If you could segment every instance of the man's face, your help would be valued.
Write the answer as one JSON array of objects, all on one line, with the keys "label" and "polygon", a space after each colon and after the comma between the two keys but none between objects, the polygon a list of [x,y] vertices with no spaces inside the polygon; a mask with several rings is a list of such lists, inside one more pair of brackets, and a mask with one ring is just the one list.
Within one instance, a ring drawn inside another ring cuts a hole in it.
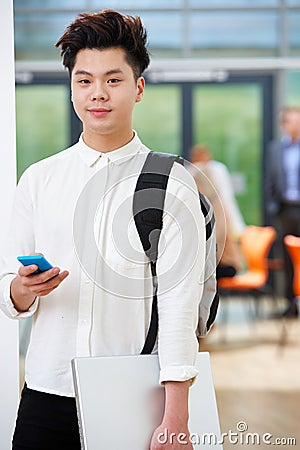
[{"label": "man's face", "polygon": [[124,49],[119,48],[104,49],[106,50],[88,49],[80,50],[77,55],[75,65],[71,77],[71,81],[72,99],[75,111],[83,123],[84,139],[87,144],[102,136],[110,137],[115,141],[118,136],[122,146],[122,137],[126,140],[126,136],[132,133],[132,113],[135,103],[142,100],[144,88],[144,79],[141,77],[135,80],[132,68],[126,61]]},{"label": "man's face", "polygon": [[296,111],[290,111],[285,114],[285,115],[282,122],[282,127],[285,132],[286,133],[294,140],[298,139],[300,136],[300,113]]}]

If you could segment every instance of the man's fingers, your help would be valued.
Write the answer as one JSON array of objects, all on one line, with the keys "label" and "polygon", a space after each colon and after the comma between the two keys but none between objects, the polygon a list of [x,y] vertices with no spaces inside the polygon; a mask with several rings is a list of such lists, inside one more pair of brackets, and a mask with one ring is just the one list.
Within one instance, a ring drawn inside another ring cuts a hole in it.
[{"label": "man's fingers", "polygon": [[19,276],[21,277],[21,281],[22,285],[30,289],[30,291],[38,295],[38,292],[48,291],[55,288],[67,277],[69,273],[68,271],[64,271],[60,273],[60,269],[57,267],[52,268],[44,272],[36,274],[33,273],[39,268],[35,265],[31,265],[29,266],[21,266],[19,270]]},{"label": "man's fingers", "polygon": [[52,290],[56,289],[65,278],[69,275],[69,271],[63,271],[58,275],[54,277],[52,277],[46,281],[35,284],[30,287],[31,292],[32,292],[39,296],[43,296],[49,294]]},{"label": "man's fingers", "polygon": [[29,265],[31,266],[27,266],[23,268],[28,270],[23,270],[22,266],[19,270],[19,275],[25,277],[29,277],[24,281],[23,285],[33,285],[46,282],[58,274],[59,274],[60,270],[58,267],[55,267],[46,271],[36,274],[33,273],[38,269],[37,265]]},{"label": "man's fingers", "polygon": [[25,277],[30,275],[34,273],[37,269],[38,271],[38,266],[34,264],[26,266],[21,265],[18,271],[18,273],[21,277]]},{"label": "man's fingers", "polygon": [[55,267],[43,272],[42,272],[38,274],[37,275],[34,280],[34,284],[44,283],[48,281],[59,274],[61,268]]}]

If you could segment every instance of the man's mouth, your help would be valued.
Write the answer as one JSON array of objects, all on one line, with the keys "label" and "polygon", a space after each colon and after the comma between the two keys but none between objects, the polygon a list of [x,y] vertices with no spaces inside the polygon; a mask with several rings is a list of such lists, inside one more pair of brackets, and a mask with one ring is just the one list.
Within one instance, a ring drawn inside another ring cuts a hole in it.
[{"label": "man's mouth", "polygon": [[106,108],[89,108],[88,110],[93,116],[98,117],[105,117],[107,115],[112,111]]}]

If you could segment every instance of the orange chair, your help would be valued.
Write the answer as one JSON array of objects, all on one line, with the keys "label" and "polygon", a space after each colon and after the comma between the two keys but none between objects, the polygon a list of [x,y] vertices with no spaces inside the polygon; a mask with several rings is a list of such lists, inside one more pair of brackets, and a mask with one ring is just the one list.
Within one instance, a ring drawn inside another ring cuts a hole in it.
[{"label": "orange chair", "polygon": [[268,255],[272,245],[276,237],[276,232],[274,228],[270,226],[263,227],[253,226],[248,226],[241,237],[241,248],[247,267],[246,272],[230,278],[220,278],[218,281],[219,290],[242,291],[248,291],[257,290],[265,286],[268,278]]},{"label": "orange chair", "polygon": [[[272,287],[268,285],[269,269],[270,267],[268,257],[271,248],[276,236],[275,228],[270,226],[263,227],[255,226],[247,226],[241,238],[241,248],[247,267],[246,272],[230,278],[219,278],[218,283],[219,292],[221,298],[227,297],[233,295],[239,295],[243,296],[246,294],[256,300],[266,295],[271,295],[274,299],[275,297]],[[223,311],[223,322],[227,324],[228,318],[228,308]],[[255,304],[256,317],[259,316],[259,303],[256,301]]]},{"label": "orange chair", "polygon": [[286,235],[284,238],[284,243],[288,251],[292,261],[294,273],[293,285],[294,295],[300,299],[300,237],[298,237],[291,235]]}]

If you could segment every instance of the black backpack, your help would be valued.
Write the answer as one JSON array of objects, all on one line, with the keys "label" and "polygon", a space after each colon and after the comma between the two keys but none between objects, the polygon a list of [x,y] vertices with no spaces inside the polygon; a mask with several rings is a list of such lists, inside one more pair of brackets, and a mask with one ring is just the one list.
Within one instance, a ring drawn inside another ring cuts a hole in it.
[{"label": "black backpack", "polygon": [[[140,354],[150,354],[154,347],[158,333],[157,284],[156,263],[158,255],[158,245],[161,232],[163,225],[163,217],[165,196],[170,172],[174,163],[184,164],[183,158],[170,154],[154,152],[150,151],[147,156],[136,185],[133,201],[133,213],[136,227],[144,250],[150,262],[151,268],[153,287],[153,298],[150,325],[144,346]],[[206,234],[206,251],[205,272],[203,293],[199,308],[198,325],[195,331],[198,337],[202,337],[206,335],[215,320],[219,302],[219,298],[215,274],[216,264],[216,246],[215,223],[212,207],[204,195],[199,192],[199,198],[202,212],[205,218]]]}]

